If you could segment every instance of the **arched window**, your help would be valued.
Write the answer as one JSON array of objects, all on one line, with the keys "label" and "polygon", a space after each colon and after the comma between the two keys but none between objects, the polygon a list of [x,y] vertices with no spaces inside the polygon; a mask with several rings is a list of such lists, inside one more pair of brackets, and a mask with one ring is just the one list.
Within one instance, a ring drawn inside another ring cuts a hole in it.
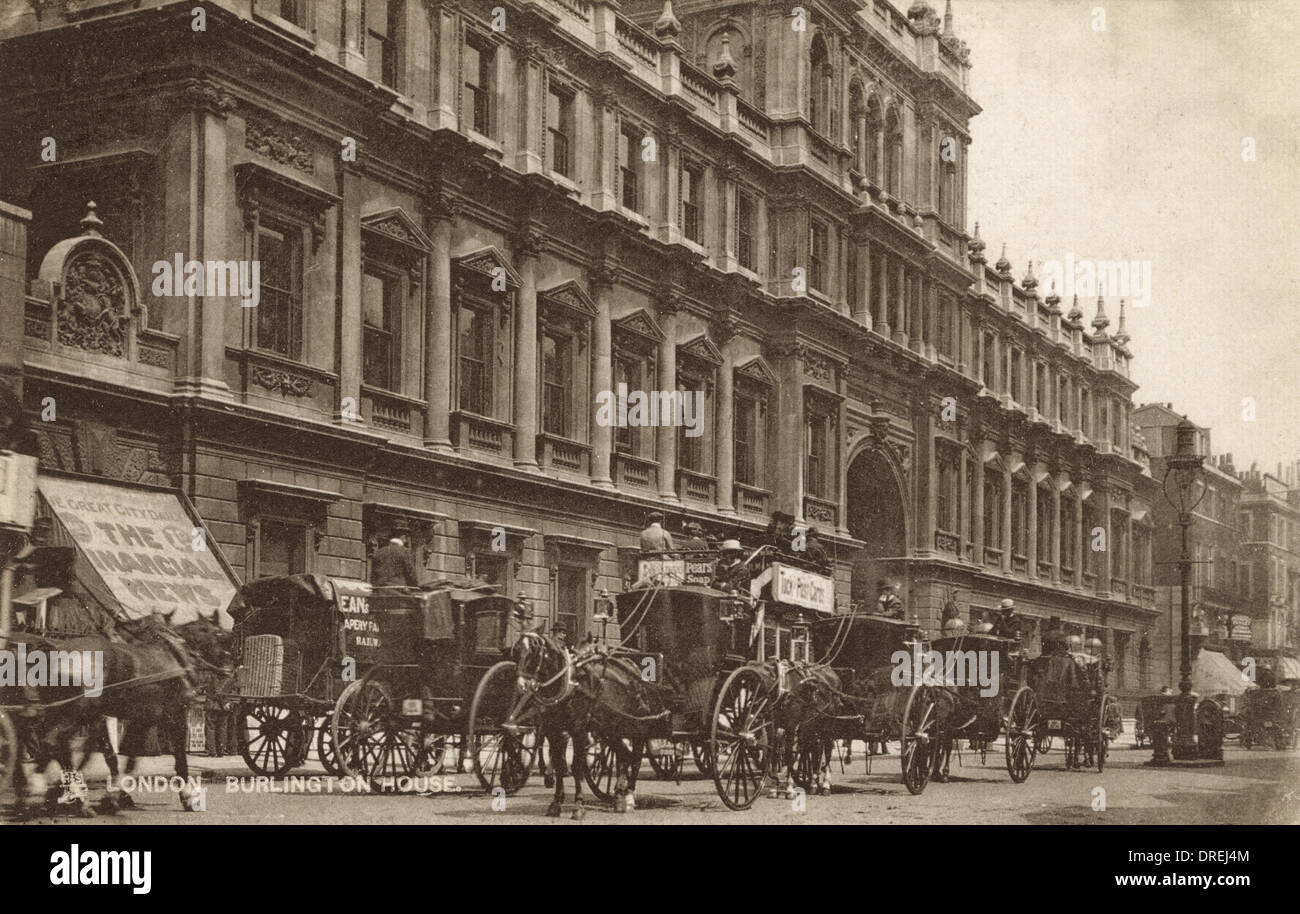
[{"label": "arched window", "polygon": [[896,109],[890,109],[885,124],[885,191],[895,197],[901,197],[902,157],[902,134],[901,123]]},{"label": "arched window", "polygon": [[809,87],[809,120],[814,129],[825,134],[829,133],[831,101],[831,70],[826,42],[819,33],[813,39],[810,52]]},{"label": "arched window", "polygon": [[867,102],[866,157],[866,175],[873,184],[879,185],[882,179],[881,172],[882,167],[879,142],[878,138],[883,128],[883,121],[879,100],[874,96]]},{"label": "arched window", "polygon": [[852,153],[852,163],[854,168],[860,170],[864,169],[866,164],[865,149],[867,143],[866,128],[866,114],[863,98],[861,84],[855,81],[850,88],[850,142]]}]

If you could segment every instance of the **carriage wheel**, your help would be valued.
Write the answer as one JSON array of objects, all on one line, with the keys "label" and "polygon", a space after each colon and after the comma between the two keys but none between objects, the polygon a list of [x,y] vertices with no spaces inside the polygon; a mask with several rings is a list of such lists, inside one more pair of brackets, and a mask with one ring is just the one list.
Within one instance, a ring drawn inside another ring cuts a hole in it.
[{"label": "carriage wheel", "polygon": [[1108,706],[1106,697],[1103,695],[1098,716],[1096,736],[1095,759],[1099,774],[1103,771],[1108,750],[1109,735],[1107,728],[1107,716]]},{"label": "carriage wheel", "polygon": [[316,746],[319,762],[328,774],[335,776],[342,776],[344,772],[334,748],[331,719],[327,717],[321,721],[316,733]]},{"label": "carriage wheel", "polygon": [[658,756],[647,751],[648,760],[657,777],[664,780],[677,781],[684,764],[685,754],[685,742],[679,741],[673,743],[674,751],[671,756]]},{"label": "carriage wheel", "polygon": [[796,733],[791,776],[795,784],[806,792],[813,790],[816,785],[824,763],[830,763],[826,741],[813,737],[800,738]]},{"label": "carriage wheel", "polygon": [[11,720],[5,711],[0,710],[0,792],[11,784],[15,770],[21,764],[20,751],[17,734]]},{"label": "carriage wheel", "polygon": [[918,795],[923,792],[930,778],[933,758],[938,747],[935,731],[937,722],[935,703],[923,685],[914,685],[909,695],[902,719],[900,739],[900,758],[904,783],[911,794]]},{"label": "carriage wheel", "polygon": [[282,705],[241,703],[237,711],[238,723],[237,743],[241,755],[251,770],[260,775],[279,777],[298,765],[305,759],[304,730],[305,722],[301,714]]},{"label": "carriage wheel", "polygon": [[712,757],[709,743],[697,740],[691,742],[691,751],[694,762],[698,770],[707,777],[711,777],[713,772]]},{"label": "carriage wheel", "polygon": [[[584,778],[590,790],[597,799],[606,803],[613,801],[617,783],[618,767],[614,741],[610,738],[588,734],[586,761],[584,768]],[[644,748],[641,743],[624,738],[621,741],[624,752],[633,754],[632,765],[639,767]]]},{"label": "carriage wheel", "polygon": [[760,794],[768,776],[768,766],[773,740],[773,724],[770,718],[771,704],[768,688],[755,670],[741,666],[728,676],[718,694],[712,713],[709,746],[715,787],[724,804],[735,810],[745,809],[752,805]]},{"label": "carriage wheel", "polygon": [[333,747],[338,763],[346,775],[359,778],[382,779],[410,776],[415,773],[419,738],[418,727],[404,720],[387,687],[377,680],[361,679],[348,685],[338,699],[331,722]]},{"label": "carriage wheel", "polygon": [[480,680],[471,703],[465,742],[472,756],[473,770],[484,790],[490,793],[500,787],[508,795],[518,791],[527,781],[538,753],[539,739],[540,707],[531,694],[519,691],[516,664],[510,661],[502,661],[493,666]]},{"label": "carriage wheel", "polygon": [[1006,732],[1005,745],[1006,766],[1013,783],[1022,783],[1027,779],[1033,767],[1035,756],[1035,743],[1034,732],[1038,725],[1038,708],[1035,694],[1029,686],[1021,686],[1014,695],[1005,723]]}]

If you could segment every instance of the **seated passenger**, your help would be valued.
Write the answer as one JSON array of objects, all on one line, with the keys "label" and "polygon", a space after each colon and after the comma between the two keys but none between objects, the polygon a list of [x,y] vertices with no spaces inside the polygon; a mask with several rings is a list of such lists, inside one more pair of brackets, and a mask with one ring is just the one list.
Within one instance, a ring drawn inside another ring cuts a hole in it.
[{"label": "seated passenger", "polygon": [[715,567],[712,585],[715,589],[727,591],[732,590],[748,593],[752,569],[743,560],[743,549],[738,540],[728,539],[722,543],[719,549],[719,557]]},{"label": "seated passenger", "polygon": [[905,613],[903,603],[899,594],[899,585],[882,579],[877,583],[879,594],[877,601],[876,612],[883,616],[900,619],[904,618]]},{"label": "seated passenger", "polygon": [[647,525],[640,533],[640,548],[642,552],[651,553],[661,553],[673,550],[674,546],[672,536],[662,526],[664,515],[656,511],[648,514],[646,519]]},{"label": "seated passenger", "polygon": [[684,537],[675,547],[683,552],[706,552],[709,547],[704,535],[703,527],[698,522],[689,522],[683,525]]}]

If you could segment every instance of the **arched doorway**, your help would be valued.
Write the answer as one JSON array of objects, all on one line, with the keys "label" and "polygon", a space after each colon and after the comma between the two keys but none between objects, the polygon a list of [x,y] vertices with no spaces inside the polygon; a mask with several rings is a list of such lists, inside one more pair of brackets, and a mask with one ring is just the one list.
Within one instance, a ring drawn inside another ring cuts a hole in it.
[{"label": "arched doorway", "polygon": [[851,535],[865,544],[853,563],[851,600],[874,603],[877,595],[876,584],[880,578],[890,578],[898,582],[906,593],[907,583],[903,578],[904,563],[899,558],[906,555],[906,511],[898,480],[890,464],[878,450],[866,450],[853,459],[848,468],[847,526]]}]

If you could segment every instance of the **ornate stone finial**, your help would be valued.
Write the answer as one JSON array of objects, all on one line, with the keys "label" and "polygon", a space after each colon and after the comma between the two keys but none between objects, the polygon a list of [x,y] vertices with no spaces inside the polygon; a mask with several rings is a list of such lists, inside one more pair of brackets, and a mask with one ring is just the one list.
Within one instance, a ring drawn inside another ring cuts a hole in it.
[{"label": "ornate stone finial", "polygon": [[1027,268],[1027,272],[1022,281],[1022,286],[1027,293],[1032,293],[1037,287],[1038,281],[1034,274],[1032,260],[1029,260]]},{"label": "ornate stone finial", "polygon": [[83,230],[82,234],[87,236],[96,237],[102,237],[101,230],[104,224],[96,214],[97,204],[93,201],[87,202],[87,213],[79,222]]},{"label": "ornate stone finial", "polygon": [[974,228],[974,236],[967,246],[973,259],[984,263],[985,259],[983,255],[986,245],[980,235],[979,223],[976,222]]},{"label": "ornate stone finial", "polygon": [[1121,299],[1119,306],[1119,320],[1117,332],[1115,336],[1116,342],[1121,346],[1126,346],[1131,339],[1126,330],[1126,308],[1124,299]]},{"label": "ornate stone finial", "polygon": [[943,22],[943,31],[945,35],[949,35],[953,33],[953,19],[952,0],[946,0],[944,17]]},{"label": "ornate stone finial", "polygon": [[1061,311],[1060,306],[1061,297],[1057,294],[1055,280],[1053,277],[1050,282],[1048,294],[1045,299],[1045,303],[1049,306],[1051,313],[1060,315]]},{"label": "ornate stone finial", "polygon": [[1077,292],[1073,297],[1072,307],[1067,316],[1068,320],[1075,323],[1081,321],[1084,315],[1079,305]]},{"label": "ornate stone finial", "polygon": [[729,33],[723,33],[722,42],[718,60],[713,67],[713,75],[719,80],[724,82],[732,80],[737,70],[736,64],[730,53],[730,42]]},{"label": "ornate stone finial", "polygon": [[1109,326],[1110,321],[1104,310],[1104,292],[1099,290],[1096,315],[1090,324],[1100,333],[1104,333],[1105,329]]},{"label": "ornate stone finial", "polygon": [[1001,275],[1010,277],[1011,271],[1011,264],[1007,257],[1006,243],[1004,242],[1001,255],[995,266],[996,271]]},{"label": "ornate stone finial", "polygon": [[676,39],[681,33],[681,24],[674,14],[672,6],[672,0],[664,0],[663,8],[660,16],[654,25],[654,34],[661,39]]}]

